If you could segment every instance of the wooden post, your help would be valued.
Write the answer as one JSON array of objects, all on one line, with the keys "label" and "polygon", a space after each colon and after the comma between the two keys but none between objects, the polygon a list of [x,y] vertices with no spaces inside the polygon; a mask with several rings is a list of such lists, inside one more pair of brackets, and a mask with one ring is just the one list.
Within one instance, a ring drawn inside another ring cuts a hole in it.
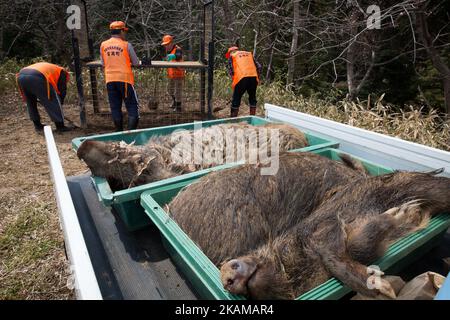
[{"label": "wooden post", "polygon": [[[205,115],[206,99],[206,71],[207,70],[204,69],[200,70],[200,106],[201,110],[202,118],[203,119]],[[205,51],[205,47],[206,25],[206,20],[205,9],[203,9],[203,34],[201,39],[200,48],[200,61],[205,64],[207,63],[206,58]]]},{"label": "wooden post", "polygon": [[[213,104],[212,106],[213,101],[214,79],[214,69],[215,51],[214,32],[215,21],[214,10],[214,0],[213,0],[208,3],[206,5],[210,6],[210,17],[211,21],[210,22],[210,26],[211,30],[210,31],[211,35],[210,40],[207,44],[205,43],[208,47],[208,119],[213,119]],[[206,23],[206,16],[205,18],[205,25]],[[206,33],[206,26],[205,28],[205,35]]]},{"label": "wooden post", "polygon": [[74,55],[74,60],[76,80],[79,100],[80,118],[80,124],[83,129],[87,127],[86,117],[85,106],[84,94],[83,89],[82,72],[80,56],[78,41],[72,29],[72,43]]},{"label": "wooden post", "polygon": [[[91,87],[92,98],[93,106],[93,110],[95,114],[99,113],[99,106],[98,91],[97,74],[97,70],[93,68],[89,68]],[[84,19],[86,26],[86,34],[88,39],[89,55],[90,61],[94,60],[95,56],[94,53],[94,49],[93,42],[89,34],[89,23],[87,14],[87,10],[86,1],[83,0],[84,12]]]},{"label": "wooden post", "polygon": [[214,79],[214,52],[215,48],[214,46],[214,42],[209,43],[209,51],[208,72],[208,119],[213,119],[213,115],[212,111],[213,107],[212,105],[213,101]]},{"label": "wooden post", "polygon": [[98,90],[98,86],[97,82],[96,69],[94,68],[89,68],[90,77],[91,87],[92,98],[93,106],[93,110],[95,114],[98,114],[99,113],[99,109]]}]

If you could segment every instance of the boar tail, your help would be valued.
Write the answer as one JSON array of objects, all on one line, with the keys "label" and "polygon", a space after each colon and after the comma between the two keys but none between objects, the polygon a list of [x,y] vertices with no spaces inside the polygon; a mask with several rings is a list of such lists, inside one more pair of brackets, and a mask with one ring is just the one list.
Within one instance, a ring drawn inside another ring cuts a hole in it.
[{"label": "boar tail", "polygon": [[356,171],[361,173],[366,176],[368,176],[369,175],[366,169],[363,165],[361,161],[357,160],[346,154],[339,154],[340,159],[341,159],[346,166]]}]

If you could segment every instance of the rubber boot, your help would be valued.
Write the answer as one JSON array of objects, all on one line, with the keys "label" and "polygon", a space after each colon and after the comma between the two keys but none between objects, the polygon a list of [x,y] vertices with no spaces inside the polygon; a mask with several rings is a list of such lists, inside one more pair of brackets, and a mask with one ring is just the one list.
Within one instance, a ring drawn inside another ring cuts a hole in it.
[{"label": "rubber boot", "polygon": [[231,118],[234,118],[238,117],[239,111],[239,109],[233,109],[232,107],[231,112]]},{"label": "rubber boot", "polygon": [[182,111],[182,106],[181,102],[175,102],[175,110],[173,111],[180,112]]},{"label": "rubber boot", "polygon": [[176,105],[175,96],[171,96],[173,101],[171,107],[172,110],[175,111],[176,111]]},{"label": "rubber boot", "polygon": [[34,122],[33,120],[34,127],[36,132],[42,132],[44,128],[44,125],[39,121],[41,120],[35,120]]},{"label": "rubber boot", "polygon": [[64,122],[55,122],[56,128],[57,128],[57,132],[61,133],[66,132],[72,131],[73,129],[72,127],[68,127],[64,125]]},{"label": "rubber boot", "polygon": [[123,130],[123,120],[114,120],[115,131],[118,132],[122,132]]},{"label": "rubber boot", "polygon": [[256,115],[257,107],[255,106],[250,106],[250,114],[251,116],[255,116]]},{"label": "rubber boot", "polygon": [[138,126],[139,120],[139,118],[135,117],[128,117],[128,130],[136,130]]}]

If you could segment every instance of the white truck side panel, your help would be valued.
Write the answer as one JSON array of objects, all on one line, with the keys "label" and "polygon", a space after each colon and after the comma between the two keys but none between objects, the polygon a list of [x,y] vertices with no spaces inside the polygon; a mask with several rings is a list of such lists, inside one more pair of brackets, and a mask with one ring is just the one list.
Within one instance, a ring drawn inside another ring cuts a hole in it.
[{"label": "white truck side panel", "polygon": [[59,214],[61,227],[64,234],[65,243],[74,282],[77,298],[81,300],[102,300],[102,296],[98,284],[86,245],[72,200],[54,139],[51,127],[47,125],[44,129],[50,167]]}]

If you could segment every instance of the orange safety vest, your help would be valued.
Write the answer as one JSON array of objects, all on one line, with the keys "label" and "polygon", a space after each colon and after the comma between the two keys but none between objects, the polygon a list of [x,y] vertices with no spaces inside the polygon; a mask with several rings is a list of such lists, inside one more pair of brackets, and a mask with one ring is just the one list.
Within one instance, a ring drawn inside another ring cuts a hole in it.
[{"label": "orange safety vest", "polygon": [[256,66],[255,65],[252,53],[245,51],[234,51],[231,55],[234,74],[233,77],[232,86],[233,90],[240,80],[246,77],[256,77],[259,84],[259,79]]},{"label": "orange safety vest", "polygon": [[[173,79],[184,78],[185,76],[185,70],[181,68],[169,68],[168,71],[168,77],[169,79]],[[169,54],[175,54],[177,49],[180,49],[180,47],[176,45],[173,49]],[[182,59],[178,61],[185,61]]]},{"label": "orange safety vest", "polygon": [[50,98],[50,84],[60,96],[60,91],[57,86],[61,73],[62,72],[66,72],[66,84],[69,80],[69,74],[61,67],[57,65],[45,62],[41,62],[22,68],[25,69],[32,69],[37,71],[44,75],[46,79],[47,83],[47,92],[49,100]]},{"label": "orange safety vest", "polygon": [[132,70],[132,64],[131,59],[129,55],[128,48],[128,42],[123,40],[119,38],[112,37],[112,38],[101,43],[101,54],[104,62],[105,78],[106,83],[113,82],[124,82],[129,84],[134,85],[134,76]]}]

